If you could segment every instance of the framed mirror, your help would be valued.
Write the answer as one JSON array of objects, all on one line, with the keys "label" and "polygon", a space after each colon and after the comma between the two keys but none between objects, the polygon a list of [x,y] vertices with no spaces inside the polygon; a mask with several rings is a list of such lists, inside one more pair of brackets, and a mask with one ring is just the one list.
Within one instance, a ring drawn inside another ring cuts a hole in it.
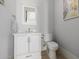
[{"label": "framed mirror", "polygon": [[30,7],[28,7],[24,6],[23,9],[24,13],[23,11],[23,22],[24,24],[33,25],[37,23],[36,16],[36,8]]}]

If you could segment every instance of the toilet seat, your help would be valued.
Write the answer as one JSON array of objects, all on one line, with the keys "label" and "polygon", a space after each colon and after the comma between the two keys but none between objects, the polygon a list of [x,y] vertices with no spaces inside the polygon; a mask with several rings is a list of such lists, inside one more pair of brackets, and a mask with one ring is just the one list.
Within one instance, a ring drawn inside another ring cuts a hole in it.
[{"label": "toilet seat", "polygon": [[58,48],[58,44],[55,42],[48,42],[47,44],[49,49],[53,50],[57,50]]}]

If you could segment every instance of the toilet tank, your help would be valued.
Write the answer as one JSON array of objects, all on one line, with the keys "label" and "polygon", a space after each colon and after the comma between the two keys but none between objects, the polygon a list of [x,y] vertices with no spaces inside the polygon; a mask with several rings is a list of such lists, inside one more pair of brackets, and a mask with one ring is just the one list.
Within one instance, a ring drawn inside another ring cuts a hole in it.
[{"label": "toilet tank", "polygon": [[51,33],[45,33],[44,36],[44,40],[47,42],[49,42],[53,40],[53,34]]}]

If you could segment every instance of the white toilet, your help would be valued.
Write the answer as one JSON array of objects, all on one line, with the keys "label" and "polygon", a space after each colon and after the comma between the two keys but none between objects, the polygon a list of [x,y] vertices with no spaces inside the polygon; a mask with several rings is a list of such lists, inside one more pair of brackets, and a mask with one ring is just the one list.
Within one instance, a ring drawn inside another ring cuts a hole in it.
[{"label": "white toilet", "polygon": [[50,59],[56,59],[56,51],[58,48],[58,44],[54,42],[49,42],[47,43],[48,47],[48,54]]},{"label": "white toilet", "polygon": [[44,35],[44,39],[47,45],[48,49],[48,54],[50,59],[56,59],[56,51],[58,48],[58,44],[57,43],[52,41],[52,36],[54,35],[47,33],[45,34]]}]

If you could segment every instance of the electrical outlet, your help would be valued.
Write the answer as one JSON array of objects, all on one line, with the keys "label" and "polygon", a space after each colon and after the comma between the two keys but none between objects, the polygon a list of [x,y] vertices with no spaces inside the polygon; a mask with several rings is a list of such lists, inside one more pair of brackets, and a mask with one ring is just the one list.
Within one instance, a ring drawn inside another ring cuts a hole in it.
[{"label": "electrical outlet", "polygon": [[3,5],[4,5],[4,0],[0,0],[0,4]]}]

